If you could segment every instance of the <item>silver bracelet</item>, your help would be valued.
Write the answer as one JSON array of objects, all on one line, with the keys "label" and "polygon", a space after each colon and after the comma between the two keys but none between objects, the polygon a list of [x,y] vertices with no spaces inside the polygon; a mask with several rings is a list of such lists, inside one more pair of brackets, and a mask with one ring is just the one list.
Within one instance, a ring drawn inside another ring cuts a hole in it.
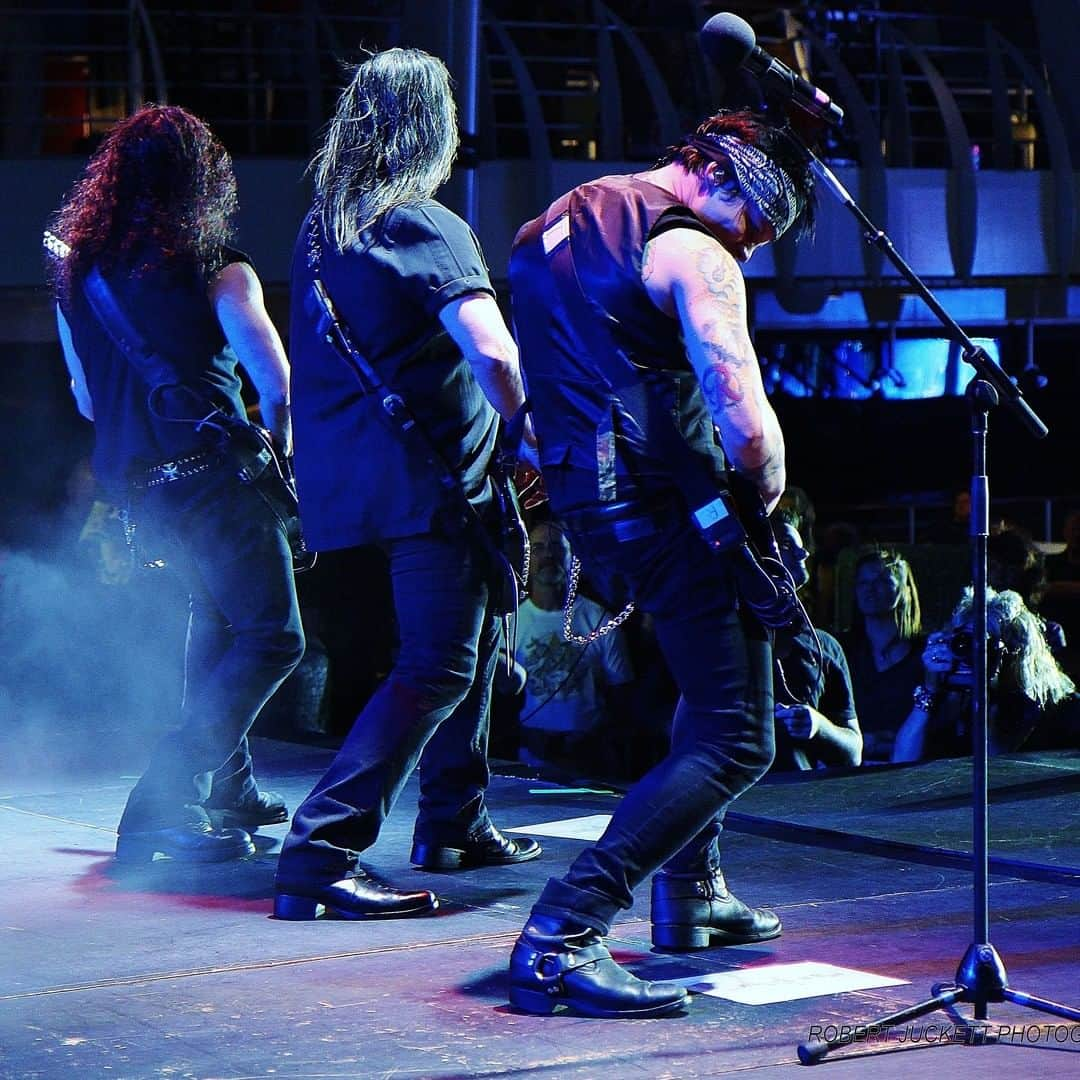
[{"label": "silver bracelet", "polygon": [[915,708],[921,711],[929,713],[932,709],[936,699],[936,693],[929,690],[923,685],[918,685],[913,692],[913,703]]}]

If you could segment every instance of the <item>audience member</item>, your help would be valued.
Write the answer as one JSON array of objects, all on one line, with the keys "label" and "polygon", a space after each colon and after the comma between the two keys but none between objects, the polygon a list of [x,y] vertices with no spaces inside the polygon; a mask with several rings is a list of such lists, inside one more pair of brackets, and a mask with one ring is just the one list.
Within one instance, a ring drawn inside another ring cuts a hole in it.
[{"label": "audience member", "polygon": [[1075,643],[1080,640],[1080,510],[1074,510],[1066,516],[1063,527],[1064,551],[1047,557],[1045,563],[1047,583],[1042,595],[1040,609],[1047,617],[1060,623],[1074,647],[1073,653],[1065,662],[1069,667],[1074,678],[1080,678],[1080,659],[1075,651]]},{"label": "audience member", "polygon": [[[1038,614],[1047,583],[1044,557],[1027,530],[1015,524],[1002,522],[991,527],[988,543],[988,584],[998,592],[1016,591],[1030,610]],[[1052,652],[1059,660],[1066,647],[1065,631],[1060,624],[1043,618],[1043,633]]]},{"label": "audience member", "polygon": [[[1075,694],[1075,686],[1053,658],[1038,616],[1027,608],[1018,592],[987,589],[988,678],[989,682],[988,735],[990,754],[1014,752],[1026,746],[1046,719],[1046,707],[1060,705]],[[923,657],[924,682],[914,691],[914,705],[897,736],[892,760],[907,761],[968,755],[972,750],[973,625],[972,620],[973,591],[969,586],[947,629],[930,635]],[[1048,742],[1046,735],[1037,742]]]},{"label": "audience member", "polygon": [[[567,641],[564,635],[564,612],[572,560],[570,546],[564,531],[554,522],[540,522],[530,532],[531,555],[529,593],[518,612],[515,657],[527,673],[520,723],[520,760],[539,766],[547,765],[608,777],[625,777],[631,770],[633,721],[628,687],[633,678],[624,631],[619,627],[584,646]],[[572,630],[578,636],[588,636],[612,617],[601,605],[579,594],[574,603]]]},{"label": "audience member", "polygon": [[[838,640],[824,630],[816,630],[817,640],[811,630],[805,628],[785,642],[778,637],[774,654],[775,673],[774,686],[777,749],[774,769],[809,769],[817,764],[858,766],[861,762],[863,739],[857,716],[847,660]],[[773,518],[781,557],[798,589],[802,589],[809,579],[807,564],[809,554],[795,521],[799,514],[793,509],[785,509],[782,504]]]},{"label": "audience member", "polygon": [[[811,559],[815,552],[815,538],[816,512],[812,502],[805,490],[797,486],[789,485],[782,496],[776,512],[783,515],[784,520],[795,526],[801,537],[802,545]],[[807,569],[809,569],[809,560],[807,560]]]},{"label": "audience member", "polygon": [[783,513],[785,521],[789,522],[800,534],[800,545],[806,552],[803,575],[805,579],[799,590],[799,595],[813,621],[817,622],[818,589],[816,579],[816,536],[815,532],[816,512],[808,494],[800,487],[788,485],[777,508],[776,514]]},{"label": "audience member", "polygon": [[850,636],[844,643],[850,666],[856,708],[863,736],[863,763],[884,762],[890,759],[896,734],[909,712],[912,692],[922,678],[921,612],[917,587],[909,563],[894,550],[873,546],[862,550],[856,560],[854,574],[855,601],[857,612]]}]

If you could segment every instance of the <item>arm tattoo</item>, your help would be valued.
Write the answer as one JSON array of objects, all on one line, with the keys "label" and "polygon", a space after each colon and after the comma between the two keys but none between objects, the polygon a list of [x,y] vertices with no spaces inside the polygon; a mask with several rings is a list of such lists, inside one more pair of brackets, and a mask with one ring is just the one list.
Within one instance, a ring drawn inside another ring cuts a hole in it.
[{"label": "arm tattoo", "polygon": [[746,395],[737,369],[746,366],[747,360],[720,344],[720,329],[717,321],[711,320],[702,326],[701,345],[710,359],[701,379],[702,390],[707,406],[712,414],[725,407],[741,404]]},{"label": "arm tattoo", "polygon": [[739,272],[732,259],[722,259],[710,250],[700,252],[697,263],[697,269],[708,291],[720,305],[723,314],[733,320],[743,321],[745,316]]},{"label": "arm tattoo", "polygon": [[710,343],[709,349],[716,357],[707,367],[701,380],[702,392],[710,414],[715,415],[723,408],[741,404],[744,400],[745,394],[736,370],[739,365],[724,358],[718,349]]},{"label": "arm tattoo", "polygon": [[642,281],[648,281],[652,275],[654,270],[655,254],[655,248],[651,241],[646,244],[644,251],[644,261],[642,271]]}]

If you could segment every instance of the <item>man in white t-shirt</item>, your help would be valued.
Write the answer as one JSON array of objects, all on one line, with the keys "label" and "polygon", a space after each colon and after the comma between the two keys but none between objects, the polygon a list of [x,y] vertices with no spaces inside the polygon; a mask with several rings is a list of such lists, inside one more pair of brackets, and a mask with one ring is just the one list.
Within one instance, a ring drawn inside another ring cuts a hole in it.
[{"label": "man in white t-shirt", "polygon": [[[584,646],[568,642],[562,633],[571,557],[570,547],[564,532],[552,522],[536,524],[530,532],[531,557],[529,595],[518,611],[515,657],[528,673],[520,719],[520,758],[533,765],[551,764],[601,775],[616,775],[629,756],[626,741],[632,736],[633,724],[619,714],[626,705],[616,687],[625,687],[634,679],[623,629],[617,629]],[[600,604],[579,595],[575,602],[572,626],[574,633],[584,637],[612,616]]]}]

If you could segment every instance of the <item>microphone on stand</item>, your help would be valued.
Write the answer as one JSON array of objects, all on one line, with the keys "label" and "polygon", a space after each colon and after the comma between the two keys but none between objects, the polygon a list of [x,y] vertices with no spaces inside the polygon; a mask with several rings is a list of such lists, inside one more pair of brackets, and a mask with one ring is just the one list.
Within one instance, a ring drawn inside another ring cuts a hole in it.
[{"label": "microphone on stand", "polygon": [[826,94],[781,62],[756,45],[756,36],[752,27],[743,19],[732,13],[718,13],[709,19],[700,32],[701,46],[708,60],[722,73],[741,68],[748,70],[758,79],[766,92],[788,100],[804,111],[831,124],[842,124],[844,111]]}]

